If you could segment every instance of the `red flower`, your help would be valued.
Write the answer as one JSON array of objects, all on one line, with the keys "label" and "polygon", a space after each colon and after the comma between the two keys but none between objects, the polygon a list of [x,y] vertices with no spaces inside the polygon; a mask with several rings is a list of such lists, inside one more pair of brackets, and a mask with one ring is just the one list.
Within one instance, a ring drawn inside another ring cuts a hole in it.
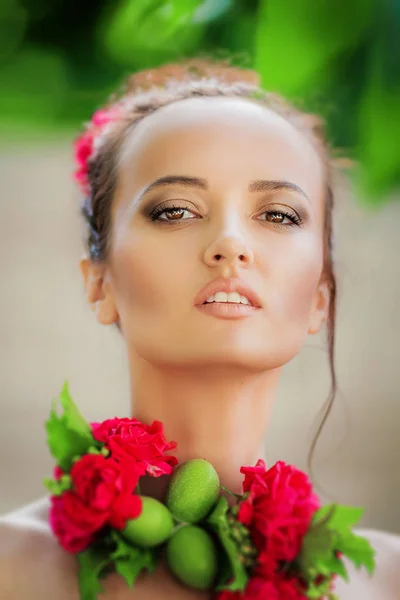
[{"label": "red flower", "polygon": [[55,466],[53,469],[53,476],[58,482],[65,473],[64,472],[59,465],[55,465]]},{"label": "red flower", "polygon": [[319,507],[318,497],[313,493],[311,484],[306,474],[292,466],[279,461],[267,471],[264,461],[260,460],[255,467],[242,467],[241,471],[245,476],[243,484],[243,491],[248,493],[248,497],[240,505],[238,519],[250,529],[252,537],[259,551],[257,571],[269,579],[275,570],[279,561],[293,561],[300,551],[302,540],[309,527],[313,515]]},{"label": "red flower", "polygon": [[252,577],[249,581],[244,592],[238,592],[224,591],[216,596],[216,600],[284,600],[278,595],[278,591],[272,581],[266,580],[260,577]]},{"label": "red flower", "polygon": [[127,457],[117,461],[112,458],[106,458],[102,455],[87,454],[74,463],[70,472],[73,488],[51,499],[52,505],[50,511],[50,524],[62,547],[72,553],[80,552],[92,542],[94,534],[106,524],[118,529],[124,528],[126,521],[138,517],[141,511],[141,499],[133,493],[141,474],[136,468],[136,463]]},{"label": "red flower", "polygon": [[276,587],[278,594],[278,600],[308,600],[301,590],[297,579],[293,578],[288,579],[281,577],[275,579],[274,583]]},{"label": "red flower", "polygon": [[74,553],[80,552],[92,543],[93,539],[93,533],[85,533],[85,529],[92,530],[92,522],[89,529],[85,512],[81,510],[83,504],[76,495],[68,491],[59,496],[52,496],[49,517],[50,526],[54,534],[57,538],[60,544],[67,552]]},{"label": "red flower", "polygon": [[165,453],[177,446],[176,442],[167,442],[164,435],[162,422],[155,421],[149,426],[142,423],[136,419],[121,418],[115,418],[107,420],[102,423],[92,423],[92,432],[95,439],[104,443],[108,447],[115,458],[128,455],[136,460],[138,468],[154,477],[172,473],[172,468],[179,462],[175,456],[166,456]]},{"label": "red flower", "polygon": [[250,579],[243,593],[237,592],[224,591],[217,595],[216,600],[307,600],[300,590],[296,579],[291,578],[287,579],[280,575],[276,575],[271,579],[264,579],[263,577],[255,576]]}]

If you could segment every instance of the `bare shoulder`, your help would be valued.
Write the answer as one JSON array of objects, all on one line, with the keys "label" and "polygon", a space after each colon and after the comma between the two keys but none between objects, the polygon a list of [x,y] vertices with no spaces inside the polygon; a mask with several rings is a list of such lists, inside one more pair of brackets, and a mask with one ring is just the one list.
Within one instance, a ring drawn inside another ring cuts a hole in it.
[{"label": "bare shoulder", "polygon": [[62,551],[52,535],[47,522],[48,506],[48,499],[45,498],[13,512],[0,518],[0,597],[5,600],[38,600],[46,597],[56,597],[60,600],[74,600],[79,598],[76,581],[76,564],[73,557]]},{"label": "bare shoulder", "polygon": [[[42,600],[46,598],[61,600],[80,600],[77,582],[77,562],[75,557],[62,550],[52,534],[48,524],[48,514],[49,502],[46,498],[20,509],[0,518],[0,600]],[[177,584],[162,565],[150,576],[140,576],[133,591],[128,588],[123,580],[116,574],[109,575],[103,583],[104,592],[101,596],[101,600],[166,600],[209,600],[209,594],[189,590]]]}]

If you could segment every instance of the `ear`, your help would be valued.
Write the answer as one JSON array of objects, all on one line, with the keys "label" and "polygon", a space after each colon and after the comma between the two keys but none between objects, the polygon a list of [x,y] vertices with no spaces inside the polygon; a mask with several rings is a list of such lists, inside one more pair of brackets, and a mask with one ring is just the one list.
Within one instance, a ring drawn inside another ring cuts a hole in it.
[{"label": "ear", "polygon": [[115,302],[107,266],[103,263],[96,263],[86,256],[80,259],[80,268],[83,278],[87,294],[87,299],[91,309],[95,313],[98,322],[105,325],[109,325],[119,321],[119,317]]},{"label": "ear", "polygon": [[330,291],[328,281],[321,281],[318,285],[313,301],[312,307],[310,313],[308,331],[309,334],[316,334],[320,331],[323,324],[327,319],[328,315],[330,299]]}]

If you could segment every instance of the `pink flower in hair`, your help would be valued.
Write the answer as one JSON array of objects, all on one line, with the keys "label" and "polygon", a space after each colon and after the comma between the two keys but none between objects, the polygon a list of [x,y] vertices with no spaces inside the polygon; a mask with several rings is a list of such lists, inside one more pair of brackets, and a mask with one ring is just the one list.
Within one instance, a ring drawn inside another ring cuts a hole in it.
[{"label": "pink flower in hair", "polygon": [[74,177],[80,186],[85,195],[89,193],[89,181],[88,177],[89,161],[94,156],[95,148],[95,140],[104,130],[108,124],[118,119],[121,113],[120,107],[116,105],[111,106],[111,107],[95,111],[88,126],[86,131],[76,139],[74,146],[77,168],[74,173]]},{"label": "pink flower in hair", "polygon": [[84,193],[87,194],[89,186],[88,179],[88,161],[93,151],[93,134],[89,131],[87,131],[78,138],[75,142],[74,149],[75,147],[75,160],[78,166],[74,174],[75,179],[81,187]]},{"label": "pink flower in hair", "polygon": [[112,121],[117,119],[119,117],[120,113],[119,107],[113,106],[107,109],[100,109],[95,112],[92,117],[91,122],[96,126],[102,126],[107,124]]}]

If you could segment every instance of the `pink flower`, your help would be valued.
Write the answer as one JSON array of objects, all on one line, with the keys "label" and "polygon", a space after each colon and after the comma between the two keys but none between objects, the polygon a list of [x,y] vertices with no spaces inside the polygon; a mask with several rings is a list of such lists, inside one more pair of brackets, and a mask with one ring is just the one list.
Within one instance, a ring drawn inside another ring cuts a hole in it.
[{"label": "pink flower", "polygon": [[108,447],[115,458],[127,455],[135,460],[139,469],[154,477],[172,473],[172,467],[179,463],[175,456],[168,456],[164,454],[177,446],[176,442],[167,442],[163,430],[163,424],[155,420],[149,427],[136,419],[122,418],[124,419],[113,418],[100,423],[92,423],[92,431],[95,439],[102,442]]},{"label": "pink flower", "polygon": [[240,505],[238,519],[250,529],[252,538],[259,551],[258,564],[258,572],[263,573],[265,577],[270,578],[279,561],[293,561],[300,551],[302,540],[308,529],[312,518],[320,504],[318,498],[313,492],[311,483],[306,474],[292,466],[279,461],[267,471],[264,461],[258,460],[256,467],[242,467],[241,471],[245,476],[243,484],[243,491],[248,493],[248,497]]},{"label": "pink flower", "polygon": [[121,113],[120,108],[116,105],[109,108],[98,109],[92,116],[91,122],[97,127],[101,127],[113,121],[118,119]]},{"label": "pink flower", "polygon": [[74,144],[75,156],[75,160],[77,164],[77,168],[74,173],[75,180],[79,183],[83,192],[85,195],[89,193],[89,180],[88,176],[89,166],[88,164],[93,155],[95,138],[101,134],[105,126],[119,118],[121,114],[121,109],[117,104],[110,107],[97,110],[93,115],[90,123],[87,129],[82,135],[78,137]]},{"label": "pink flower", "polygon": [[80,185],[85,195],[88,191],[88,161],[93,151],[93,135],[91,132],[87,131],[78,138],[75,142],[75,159],[78,167],[75,171],[74,176],[76,180]]},{"label": "pink flower", "polygon": [[119,461],[96,454],[87,454],[74,463],[70,472],[73,488],[64,492],[61,496],[51,497],[50,524],[62,547],[72,553],[79,552],[89,545],[94,538],[94,534],[106,524],[118,529],[124,529],[127,520],[135,518],[141,514],[141,498],[133,493],[141,474],[133,460],[123,456]]}]

